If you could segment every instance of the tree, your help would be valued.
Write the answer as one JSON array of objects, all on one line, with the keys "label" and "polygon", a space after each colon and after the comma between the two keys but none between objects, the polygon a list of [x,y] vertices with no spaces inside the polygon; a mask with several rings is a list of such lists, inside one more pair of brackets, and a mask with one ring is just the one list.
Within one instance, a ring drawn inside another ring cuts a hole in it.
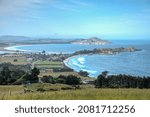
[{"label": "tree", "polygon": [[38,76],[40,73],[39,69],[37,69],[36,67],[32,69],[31,72],[31,78],[30,79],[31,83],[38,82]]},{"label": "tree", "polygon": [[5,81],[4,77],[0,74],[0,85],[5,84],[6,81]]},{"label": "tree", "polygon": [[95,81],[96,88],[102,88],[107,87],[108,83],[106,78],[105,78],[103,74],[100,74],[97,78],[96,83]]},{"label": "tree", "polygon": [[11,72],[7,66],[5,66],[1,72],[2,78],[4,83],[5,82],[9,82],[11,79]]},{"label": "tree", "polygon": [[58,75],[57,82],[57,83],[66,84],[66,82],[67,76],[61,75],[59,77]]},{"label": "tree", "polygon": [[79,85],[81,81],[81,79],[73,75],[68,75],[66,79],[66,84],[71,85]]},{"label": "tree", "polygon": [[104,71],[100,74],[106,78],[109,72],[108,71]]},{"label": "tree", "polygon": [[44,83],[50,83],[54,84],[55,82],[54,83],[54,78],[51,76],[43,76],[43,78],[41,78],[41,81]]},{"label": "tree", "polygon": [[96,87],[99,88],[103,88],[108,86],[108,83],[107,76],[109,72],[107,71],[103,71],[97,78],[97,80],[95,82]]},{"label": "tree", "polygon": [[81,72],[80,70],[78,74],[82,76],[86,77],[90,74],[88,72],[84,71],[81,70]]},{"label": "tree", "polygon": [[18,60],[19,59],[14,59],[14,62],[17,62]]},{"label": "tree", "polygon": [[45,49],[44,51],[43,49],[42,54],[45,55],[46,53]]}]

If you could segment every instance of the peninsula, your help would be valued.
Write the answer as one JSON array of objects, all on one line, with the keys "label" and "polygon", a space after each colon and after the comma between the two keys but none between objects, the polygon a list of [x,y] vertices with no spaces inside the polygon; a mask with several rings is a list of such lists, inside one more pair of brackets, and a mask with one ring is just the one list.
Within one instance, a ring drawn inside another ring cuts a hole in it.
[{"label": "peninsula", "polygon": [[141,51],[141,49],[133,48],[135,47],[131,47],[123,48],[125,47],[122,47],[118,48],[106,48],[98,49],[100,48],[96,49],[96,48],[92,50],[84,50],[78,51],[72,54],[74,55],[78,55],[81,54],[79,55],[84,54],[108,54],[106,55],[110,54],[110,55],[119,53],[124,52],[130,52]]}]

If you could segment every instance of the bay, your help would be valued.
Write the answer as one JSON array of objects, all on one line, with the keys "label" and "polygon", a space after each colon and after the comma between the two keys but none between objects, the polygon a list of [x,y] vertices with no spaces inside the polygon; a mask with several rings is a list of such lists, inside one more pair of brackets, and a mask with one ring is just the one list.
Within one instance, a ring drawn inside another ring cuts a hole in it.
[{"label": "bay", "polygon": [[23,50],[29,52],[40,52],[44,50],[48,53],[72,53],[76,51],[87,49],[90,50],[96,48],[109,48],[128,47],[134,47],[140,49],[142,49],[142,51],[132,52],[126,52],[113,55],[82,55],[73,57],[66,63],[69,67],[74,69],[76,71],[81,71],[79,70],[87,71],[91,77],[97,77],[101,72],[105,71],[109,71],[110,74],[125,74],[139,76],[150,76],[150,41],[148,40],[116,40],[112,41],[112,44],[100,45],[88,45],[68,44],[48,44],[30,45],[26,45],[14,47],[12,48],[18,50]]}]

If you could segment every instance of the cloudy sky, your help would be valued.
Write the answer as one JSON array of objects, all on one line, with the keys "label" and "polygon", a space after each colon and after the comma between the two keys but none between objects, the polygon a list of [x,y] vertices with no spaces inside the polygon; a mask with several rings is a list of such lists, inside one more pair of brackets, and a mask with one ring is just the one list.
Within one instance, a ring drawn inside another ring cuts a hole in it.
[{"label": "cloudy sky", "polygon": [[36,37],[45,37],[62,38],[66,38],[87,37],[96,36],[101,37],[107,39],[150,39],[150,0],[0,0],[0,35],[14,35]]}]

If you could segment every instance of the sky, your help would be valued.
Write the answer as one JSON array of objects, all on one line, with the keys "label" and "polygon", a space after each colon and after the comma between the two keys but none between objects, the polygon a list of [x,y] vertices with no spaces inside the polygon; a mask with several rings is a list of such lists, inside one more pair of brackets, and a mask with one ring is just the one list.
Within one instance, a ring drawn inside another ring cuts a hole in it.
[{"label": "sky", "polygon": [[0,35],[6,35],[27,36],[32,37],[65,38],[80,38],[97,37],[105,39],[150,39],[150,0],[0,0]]}]

